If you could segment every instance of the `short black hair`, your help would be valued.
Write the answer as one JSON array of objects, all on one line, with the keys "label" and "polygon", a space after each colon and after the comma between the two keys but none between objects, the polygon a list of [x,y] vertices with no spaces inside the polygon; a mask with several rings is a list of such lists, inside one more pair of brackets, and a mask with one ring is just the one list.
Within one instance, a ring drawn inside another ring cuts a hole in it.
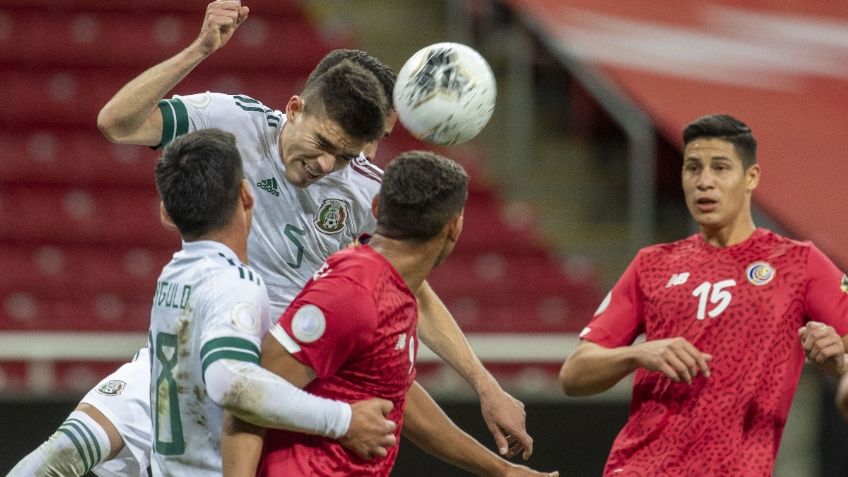
[{"label": "short black hair", "polygon": [[317,77],[323,75],[332,67],[344,60],[350,61],[364,68],[375,75],[381,86],[390,109],[392,108],[393,92],[396,80],[396,75],[392,69],[373,56],[364,51],[355,49],[336,49],[329,52],[318,64],[310,74],[306,82],[307,87],[314,82]]},{"label": "short black hair", "polygon": [[685,127],[682,134],[684,147],[694,140],[701,138],[717,138],[733,144],[736,151],[746,169],[757,162],[756,155],[757,142],[750,128],[743,122],[727,114],[713,114],[696,119]]},{"label": "short black hair", "polygon": [[432,152],[424,151],[409,151],[399,155],[389,163],[383,176],[382,183],[378,196],[377,221],[377,233],[390,238],[402,240],[425,241],[435,237],[454,216],[462,212],[467,198],[468,175],[458,163]]},{"label": "short black hair", "polygon": [[227,224],[237,206],[244,174],[241,158],[233,135],[217,129],[205,129],[182,135],[167,145],[157,163],[155,171],[156,185],[165,209],[185,240],[194,240]]},{"label": "short black hair", "polygon": [[304,102],[304,114],[324,115],[337,123],[350,137],[367,142],[375,141],[384,135],[384,122],[388,112],[388,102],[375,75],[364,68],[348,60],[342,60],[306,86],[302,94]]}]

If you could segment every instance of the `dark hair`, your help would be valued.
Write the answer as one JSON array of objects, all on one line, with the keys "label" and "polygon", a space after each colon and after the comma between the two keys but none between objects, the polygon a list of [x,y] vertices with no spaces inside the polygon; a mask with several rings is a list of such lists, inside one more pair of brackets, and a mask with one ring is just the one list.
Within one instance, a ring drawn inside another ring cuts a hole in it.
[{"label": "dark hair", "polygon": [[384,121],[388,111],[388,104],[380,85],[374,74],[348,60],[344,60],[331,67],[323,74],[314,78],[313,82],[306,86],[302,94],[304,102],[304,114],[320,115],[325,113],[327,118],[337,123],[350,137],[367,142],[375,141],[384,135]]},{"label": "dark hair", "polygon": [[348,60],[364,68],[375,76],[381,85],[390,109],[392,108],[393,94],[394,87],[396,80],[396,76],[393,70],[376,58],[361,50],[351,49],[337,49],[327,53],[310,74],[306,82],[306,87],[315,82],[315,79],[325,73],[332,67],[338,64],[344,60]]},{"label": "dark hair", "polygon": [[467,197],[468,176],[463,168],[455,162],[432,152],[422,151],[409,151],[399,155],[389,163],[384,173],[379,194],[377,216],[377,233],[394,239],[424,241],[434,238],[449,221],[454,216],[462,211]]},{"label": "dark hair", "polygon": [[716,138],[732,143],[741,160],[745,169],[756,163],[756,150],[757,144],[750,128],[743,122],[729,115],[723,114],[715,114],[699,118],[687,125],[683,131],[683,137],[684,147],[694,140],[701,138]]},{"label": "dark hair", "polygon": [[244,175],[241,159],[234,135],[215,129],[207,129],[193,132],[180,136],[166,146],[155,168],[156,185],[165,209],[185,240],[194,240],[227,224],[238,204],[241,185]]}]

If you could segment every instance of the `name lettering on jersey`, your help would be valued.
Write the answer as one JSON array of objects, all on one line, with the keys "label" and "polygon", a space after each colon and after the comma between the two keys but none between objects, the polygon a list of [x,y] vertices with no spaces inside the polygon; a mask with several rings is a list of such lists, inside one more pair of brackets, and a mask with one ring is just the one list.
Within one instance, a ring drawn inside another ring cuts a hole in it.
[{"label": "name lettering on jersey", "polygon": [[346,226],[349,214],[348,204],[342,200],[333,198],[325,198],[315,216],[314,223],[317,229],[323,233],[332,235],[341,232]]},{"label": "name lettering on jersey", "polygon": [[848,293],[848,275],[843,275],[840,286],[841,290],[845,293]]},{"label": "name lettering on jersey", "polygon": [[686,283],[690,275],[691,274],[688,272],[673,274],[664,288],[669,288],[673,286],[678,286]]},{"label": "name lettering on jersey", "polygon": [[757,286],[762,286],[771,282],[776,275],[776,271],[769,263],[762,261],[758,261],[749,265],[746,270],[746,277],[751,284]]},{"label": "name lettering on jersey", "polygon": [[170,283],[166,281],[158,281],[156,292],[154,295],[154,305],[157,306],[178,309],[185,309],[189,302],[192,286],[190,285],[181,285],[177,283]]},{"label": "name lettering on jersey", "polygon": [[398,337],[397,341],[394,348],[396,351],[403,350],[406,345],[407,335],[406,333],[401,333]]},{"label": "name lettering on jersey", "polygon": [[256,184],[259,188],[274,195],[275,196],[279,197],[280,195],[278,184],[274,177],[267,179],[258,181]]}]

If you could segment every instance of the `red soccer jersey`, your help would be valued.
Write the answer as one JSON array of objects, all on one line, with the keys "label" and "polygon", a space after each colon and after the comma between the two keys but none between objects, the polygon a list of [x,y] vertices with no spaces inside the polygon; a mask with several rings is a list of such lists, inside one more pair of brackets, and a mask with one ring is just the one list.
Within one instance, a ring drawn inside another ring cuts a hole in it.
[{"label": "red soccer jersey", "polygon": [[[284,333],[282,341],[296,359],[313,369],[318,377],[304,389],[316,395],[348,402],[377,397],[392,401],[395,406],[387,418],[397,423],[395,434],[399,443],[406,394],[415,377],[414,363],[417,351],[417,300],[393,266],[369,246],[365,245],[335,253],[306,285],[272,329],[272,334]],[[389,475],[397,454],[398,446],[390,447],[387,458],[370,461],[362,460],[334,440],[322,437],[278,430],[268,430],[258,475],[276,477],[301,476],[378,476]]]},{"label": "red soccer jersey", "polygon": [[591,323],[580,333],[582,338],[610,348],[632,344],[642,332],[648,341],[681,336],[714,358],[709,364],[712,377],[696,376],[691,385],[676,383],[660,373],[641,369],[636,372],[629,420],[614,441],[603,475],[608,476],[771,476],[775,457],[804,360],[804,353],[797,331],[809,319],[832,325],[840,335],[848,334],[848,280],[812,243],[792,241],[764,229],[757,229],[747,241],[724,249],[710,246],[698,234],[677,242],[642,249],[598,309]]}]

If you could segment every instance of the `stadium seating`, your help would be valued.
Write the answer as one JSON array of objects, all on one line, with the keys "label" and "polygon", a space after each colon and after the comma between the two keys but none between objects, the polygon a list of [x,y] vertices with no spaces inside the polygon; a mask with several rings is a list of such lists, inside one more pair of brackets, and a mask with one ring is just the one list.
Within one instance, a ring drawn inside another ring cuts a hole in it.
[{"label": "stadium seating", "polygon": [[[156,152],[144,147],[114,145],[105,140],[96,128],[97,112],[125,82],[189,43],[196,35],[205,1],[168,2],[161,0],[0,0],[0,99],[5,107],[0,108],[0,268],[12,272],[0,275],[0,331],[59,332],[146,332],[157,274],[180,244],[178,235],[161,227],[152,171]],[[542,243],[536,216],[526,205],[504,201],[486,174],[485,158],[477,148],[468,145],[437,150],[465,165],[471,177],[464,232],[453,256],[433,272],[431,282],[466,331],[497,333],[578,331],[600,300],[594,275],[573,276]],[[213,91],[248,94],[274,108],[283,109],[290,95],[299,92],[308,72],[331,46],[309,22],[297,0],[251,0],[251,18],[227,46],[195,70],[168,95]],[[0,362],[0,391],[56,389],[80,393],[121,363],[117,362],[58,362],[34,374],[28,362]],[[401,151],[433,147],[421,144],[400,127],[381,147],[376,162],[382,165]]]}]

